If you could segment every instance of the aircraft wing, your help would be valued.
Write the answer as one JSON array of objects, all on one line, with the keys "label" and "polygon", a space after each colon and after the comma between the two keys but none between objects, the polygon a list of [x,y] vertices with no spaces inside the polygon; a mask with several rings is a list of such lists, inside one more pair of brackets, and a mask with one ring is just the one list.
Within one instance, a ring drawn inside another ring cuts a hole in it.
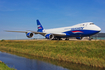
[{"label": "aircraft wing", "polygon": [[[66,34],[64,33],[50,33],[51,34],[53,34],[55,36],[66,36]],[[30,31],[33,33],[38,34],[44,35],[43,36],[49,33],[39,32]]]},{"label": "aircraft wing", "polygon": [[23,33],[27,33],[29,31],[12,31],[4,30],[7,32],[16,32]]},{"label": "aircraft wing", "polygon": [[31,32],[37,34],[47,34],[45,33],[32,31],[10,31],[6,30],[6,32],[14,32],[25,33]]},{"label": "aircraft wing", "polygon": [[36,34],[40,34],[44,36],[46,33],[40,32],[31,31],[31,32]]},{"label": "aircraft wing", "polygon": [[[31,32],[36,34],[40,34],[44,36],[45,35],[49,33],[40,32],[30,31],[10,31],[6,30],[6,32],[13,32],[26,33]],[[66,34],[64,33],[50,33],[50,34],[53,34],[55,36],[66,36]]]},{"label": "aircraft wing", "polygon": [[66,34],[64,33],[50,33],[53,34],[55,36],[66,36]]}]

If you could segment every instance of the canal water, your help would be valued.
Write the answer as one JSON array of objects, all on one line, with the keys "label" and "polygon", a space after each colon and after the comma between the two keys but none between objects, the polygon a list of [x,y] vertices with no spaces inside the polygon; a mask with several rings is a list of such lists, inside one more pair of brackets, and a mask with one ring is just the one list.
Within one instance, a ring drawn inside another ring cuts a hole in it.
[{"label": "canal water", "polygon": [[64,67],[54,65],[46,62],[33,59],[23,58],[25,57],[18,57],[20,56],[13,55],[6,53],[0,52],[0,60],[2,61],[10,67],[16,68],[18,70],[69,70],[66,68],[62,68]]},{"label": "canal water", "polygon": [[0,60],[2,61],[8,66],[12,68],[14,68],[18,70],[103,70],[105,69],[90,67],[91,66],[86,66],[77,64],[69,63],[61,61],[48,59],[39,57],[33,57],[29,55],[25,55],[24,53],[24,55],[13,53],[12,53],[8,52],[10,53],[0,52]]}]

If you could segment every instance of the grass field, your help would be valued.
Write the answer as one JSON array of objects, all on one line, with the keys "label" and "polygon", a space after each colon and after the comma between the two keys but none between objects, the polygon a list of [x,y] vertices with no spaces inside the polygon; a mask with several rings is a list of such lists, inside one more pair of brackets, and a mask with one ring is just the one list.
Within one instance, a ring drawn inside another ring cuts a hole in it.
[{"label": "grass field", "polygon": [[12,68],[9,68],[7,65],[0,61],[0,70],[16,70]]},{"label": "grass field", "polygon": [[105,41],[57,41],[43,40],[27,41],[11,41],[13,40],[9,41],[10,40],[6,41],[0,41],[0,50],[10,51],[14,52],[21,53],[29,55],[44,57],[48,58],[53,59],[69,62],[78,63],[78,64],[82,64],[90,66],[97,67],[105,68]]}]

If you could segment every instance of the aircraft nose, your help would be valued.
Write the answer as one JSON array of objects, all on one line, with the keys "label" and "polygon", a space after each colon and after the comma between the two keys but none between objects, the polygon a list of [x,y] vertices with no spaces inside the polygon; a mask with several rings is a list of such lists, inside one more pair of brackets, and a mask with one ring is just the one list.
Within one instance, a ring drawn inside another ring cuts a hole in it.
[{"label": "aircraft nose", "polygon": [[101,31],[101,30],[100,26],[98,30]]},{"label": "aircraft nose", "polygon": [[97,26],[96,25],[96,30],[99,31],[101,31],[101,28]]}]

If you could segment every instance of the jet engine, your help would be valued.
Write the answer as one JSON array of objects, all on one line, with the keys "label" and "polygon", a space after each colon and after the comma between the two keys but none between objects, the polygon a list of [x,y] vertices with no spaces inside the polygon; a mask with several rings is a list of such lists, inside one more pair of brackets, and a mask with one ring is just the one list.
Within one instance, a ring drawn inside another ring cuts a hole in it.
[{"label": "jet engine", "polygon": [[27,34],[26,32],[26,36],[29,38],[33,37],[33,33],[32,32],[28,32]]},{"label": "jet engine", "polygon": [[81,40],[83,38],[81,37],[76,37],[76,39]]},{"label": "jet engine", "polygon": [[50,39],[54,39],[54,35],[52,34],[47,34],[46,33],[45,38]]}]

